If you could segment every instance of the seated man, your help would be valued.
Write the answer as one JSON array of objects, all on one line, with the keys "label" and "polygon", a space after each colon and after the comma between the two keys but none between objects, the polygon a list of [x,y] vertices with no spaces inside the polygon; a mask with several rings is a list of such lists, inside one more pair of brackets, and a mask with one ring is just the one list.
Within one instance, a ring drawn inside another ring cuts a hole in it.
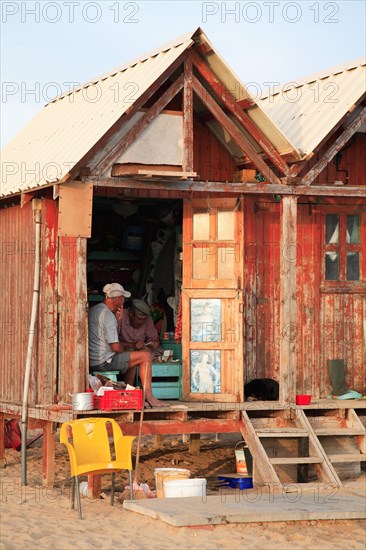
[{"label": "seated man", "polygon": [[119,321],[119,338],[125,350],[141,350],[145,349],[149,351],[153,362],[163,355],[163,350],[160,346],[159,338],[153,322],[148,304],[144,301],[135,299],[129,309],[122,311],[122,315]]},{"label": "seated man", "polygon": [[152,393],[151,381],[152,371],[151,366],[152,362],[150,353],[146,351],[138,351],[126,352],[118,338],[117,317],[121,317],[125,297],[132,296],[119,283],[112,283],[104,286],[105,300],[90,309],[89,316],[89,368],[93,371],[103,372],[116,370],[125,375],[125,383],[133,385],[135,377],[136,366],[140,366],[140,376],[144,386],[145,394],[145,399],[150,406],[169,406],[155,398]]}]

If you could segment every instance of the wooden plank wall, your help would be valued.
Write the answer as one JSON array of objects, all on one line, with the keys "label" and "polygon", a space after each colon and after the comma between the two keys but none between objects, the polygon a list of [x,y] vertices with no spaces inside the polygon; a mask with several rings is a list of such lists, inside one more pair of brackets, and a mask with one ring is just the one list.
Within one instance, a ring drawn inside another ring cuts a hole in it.
[{"label": "wooden plank wall", "polygon": [[[298,204],[297,283],[297,314],[296,337],[297,361],[297,392],[311,393],[315,398],[330,395],[330,385],[326,364],[327,359],[343,358],[346,364],[347,386],[361,392],[366,392],[366,352],[364,328],[366,321],[366,288],[364,294],[351,293],[320,292],[322,258],[321,233],[319,229],[322,218],[320,214],[312,211],[308,204]],[[279,216],[279,206],[259,198],[245,198],[245,309],[244,346],[245,382],[255,378],[267,377],[279,380],[280,341],[279,318]]]},{"label": "wooden plank wall", "polygon": [[58,340],[57,317],[57,284],[58,262],[58,244],[57,239],[58,217],[58,210],[57,201],[50,199],[44,199],[42,210],[42,253],[41,276],[41,290],[40,301],[41,307],[39,319],[39,329],[37,334],[39,354],[38,363],[42,367],[38,373],[37,387],[39,388],[36,402],[40,404],[51,403],[55,402],[55,398],[57,391],[57,352]]},{"label": "wooden plank wall", "polygon": [[320,311],[320,263],[319,244],[320,232],[317,224],[320,223],[320,219],[310,210],[308,205],[298,203],[298,222],[297,271],[297,313],[296,334],[297,356],[297,387],[300,393],[309,393],[315,396],[320,382],[320,370],[317,357],[321,346],[319,325]]},{"label": "wooden plank wall", "polygon": [[[349,174],[348,185],[366,185],[366,157],[365,153],[366,147],[366,134],[356,133],[349,143],[349,147],[343,151],[342,158],[338,168],[341,170],[348,170]],[[336,180],[344,180],[346,174],[342,172],[337,173],[336,166],[332,160],[314,181],[313,185],[332,183]],[[313,166],[314,166],[341,133],[339,129],[332,138],[325,143],[323,147],[313,156],[311,160],[306,163],[304,170],[305,174]]]},{"label": "wooden plank wall", "polygon": [[[0,386],[2,399],[18,403],[22,401],[24,375],[32,301],[35,245],[32,205],[28,203],[24,207],[14,206],[0,211],[1,259],[0,281],[3,295],[0,305],[1,331],[0,375]],[[53,202],[45,199],[42,201],[41,254],[41,285],[38,322],[35,336],[30,383],[29,404],[52,403],[55,391],[56,302],[54,285],[56,278],[56,242],[57,212]]]},{"label": "wooden plank wall", "polygon": [[3,296],[0,302],[1,320],[0,385],[2,397],[10,401],[21,401],[24,375],[28,330],[32,300],[31,290],[33,285],[34,241],[32,207],[30,203],[22,209],[18,206],[11,207],[0,211],[1,261],[0,279]]},{"label": "wooden plank wall", "polygon": [[363,326],[366,321],[366,294],[321,294],[321,321],[320,325],[321,337],[321,346],[319,356],[320,379],[321,387],[325,389],[325,395],[329,394],[331,389],[326,366],[327,359],[344,359],[346,367],[346,387],[366,394],[366,352],[365,335]]},{"label": "wooden plank wall", "polygon": [[70,402],[69,393],[85,391],[87,387],[88,360],[87,339],[87,293],[86,270],[86,259],[87,239],[74,237],[59,237],[59,278],[58,283],[59,305],[58,309],[60,338],[58,384],[58,392],[61,399]]},{"label": "wooden plank wall", "polygon": [[202,124],[195,115],[194,120],[194,153],[193,157],[194,163],[194,171],[198,173],[198,178],[203,181],[234,181],[234,173],[236,169],[236,165],[231,156],[206,125]]},{"label": "wooden plank wall", "polygon": [[246,197],[244,214],[245,222],[244,236],[245,240],[245,273],[244,277],[245,293],[245,349],[245,382],[255,378],[270,377],[279,380],[279,362],[280,358],[279,335],[279,246],[280,237],[279,216],[279,204],[250,197]]}]

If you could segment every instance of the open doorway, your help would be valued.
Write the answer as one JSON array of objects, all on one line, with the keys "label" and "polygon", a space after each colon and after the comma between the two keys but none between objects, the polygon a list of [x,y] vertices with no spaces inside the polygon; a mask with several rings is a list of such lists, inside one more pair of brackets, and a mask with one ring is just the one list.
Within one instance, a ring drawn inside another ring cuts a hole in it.
[{"label": "open doorway", "polygon": [[163,339],[168,333],[172,337],[176,327],[182,281],[182,200],[140,199],[95,196],[93,210],[92,237],[88,240],[87,257],[87,282],[89,308],[103,299],[103,288],[105,284],[113,282],[119,283],[127,290],[131,292],[131,297],[125,301],[127,309],[134,299],[141,299],[148,303],[154,323],[159,335]]}]

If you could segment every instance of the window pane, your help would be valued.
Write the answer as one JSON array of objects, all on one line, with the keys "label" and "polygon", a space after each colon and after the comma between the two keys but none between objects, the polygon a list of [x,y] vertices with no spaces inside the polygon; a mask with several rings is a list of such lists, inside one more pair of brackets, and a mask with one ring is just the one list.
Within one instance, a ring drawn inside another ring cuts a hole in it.
[{"label": "window pane", "polygon": [[352,281],[359,280],[359,253],[357,252],[347,252],[347,271],[346,276],[347,280]]},{"label": "window pane", "polygon": [[193,240],[209,240],[209,213],[206,211],[197,211],[193,213]]},{"label": "window pane", "polygon": [[352,244],[358,244],[360,241],[360,216],[356,215],[348,215],[347,218],[347,227],[346,242]]},{"label": "window pane", "polygon": [[339,216],[334,214],[327,214],[326,217],[326,244],[335,244],[339,243]]},{"label": "window pane", "polygon": [[337,252],[326,252],[325,257],[325,279],[328,280],[339,280],[339,257]]},{"label": "window pane", "polygon": [[217,277],[219,279],[232,279],[235,273],[234,269],[235,267],[234,263],[235,259],[235,247],[229,248],[227,244],[225,247],[221,247],[218,252]]},{"label": "window pane", "polygon": [[221,299],[191,299],[191,342],[221,342]]},{"label": "window pane", "polygon": [[204,248],[193,248],[193,255],[192,278],[200,280],[205,279],[209,279],[209,260],[210,250],[209,246]]},{"label": "window pane", "polygon": [[217,223],[218,225],[217,230],[218,240],[234,240],[234,211],[218,211],[217,216]]}]

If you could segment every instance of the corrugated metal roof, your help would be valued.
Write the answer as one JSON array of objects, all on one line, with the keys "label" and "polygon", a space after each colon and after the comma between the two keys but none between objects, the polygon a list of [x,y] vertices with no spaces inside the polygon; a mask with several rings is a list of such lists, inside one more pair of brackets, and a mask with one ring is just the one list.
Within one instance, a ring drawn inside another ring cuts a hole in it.
[{"label": "corrugated metal roof", "polygon": [[[220,80],[228,89],[236,100],[251,98],[244,85],[215,51],[202,30],[198,29],[180,38],[78,88],[51,101],[35,117],[2,151],[0,196],[10,195],[62,180],[123,114],[187,48],[194,44],[204,44],[207,61]],[[260,107],[255,107],[256,121],[279,152],[294,151],[293,147]]]},{"label": "corrugated metal roof", "polygon": [[123,66],[119,71],[115,71],[47,104],[33,119],[2,151],[2,173],[0,194],[4,196],[40,186],[53,181],[61,180],[139,97],[174,61],[183,51],[193,43],[190,35],[183,40],[174,43],[149,57],[145,56],[131,64]]},{"label": "corrugated metal roof", "polygon": [[[297,83],[290,83],[293,85],[276,88],[272,94],[262,97],[258,103],[299,151],[305,156],[313,152],[334,127],[360,99],[366,91],[366,58],[362,58],[311,76]],[[254,116],[256,108],[253,109]]]}]

